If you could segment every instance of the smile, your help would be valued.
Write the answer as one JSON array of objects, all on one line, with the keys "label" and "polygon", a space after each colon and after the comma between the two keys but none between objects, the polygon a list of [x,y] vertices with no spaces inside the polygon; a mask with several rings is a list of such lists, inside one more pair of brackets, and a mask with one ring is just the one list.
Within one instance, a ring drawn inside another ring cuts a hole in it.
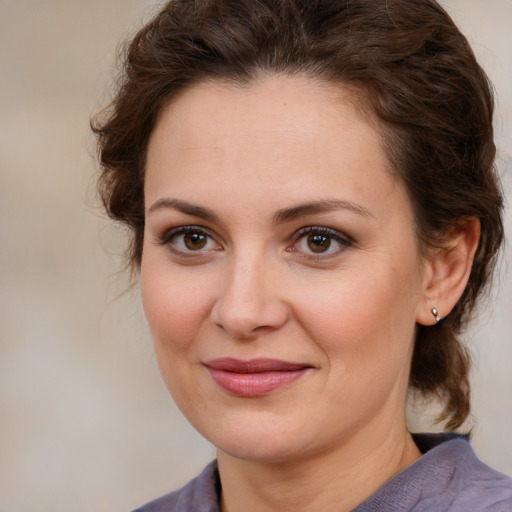
[{"label": "smile", "polygon": [[255,397],[265,395],[291,384],[306,374],[312,367],[307,365],[272,359],[257,359],[246,361],[239,360],[232,358],[223,358],[207,361],[205,365],[216,384],[225,391],[236,396],[247,397]]}]

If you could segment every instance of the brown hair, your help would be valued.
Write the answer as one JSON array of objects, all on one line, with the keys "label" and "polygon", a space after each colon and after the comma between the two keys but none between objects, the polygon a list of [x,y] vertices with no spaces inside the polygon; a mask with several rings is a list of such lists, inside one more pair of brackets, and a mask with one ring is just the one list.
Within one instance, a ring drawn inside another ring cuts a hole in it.
[{"label": "brown hair", "polygon": [[439,244],[445,231],[462,219],[475,215],[480,221],[482,234],[467,288],[450,315],[434,327],[419,326],[409,384],[424,394],[435,394],[445,403],[444,415],[448,428],[457,428],[469,414],[469,356],[459,336],[491,275],[503,235],[501,194],[494,167],[495,150],[492,125],[493,101],[487,77],[478,64],[467,41],[444,10],[433,0],[173,0],[131,40],[124,57],[124,76],[112,105],[93,121],[93,130],[97,134],[102,172],[98,187],[109,216],[130,226],[133,234],[128,260],[136,269],[141,261],[144,220],[144,168],[148,142],[160,111],[185,87],[209,77],[250,83],[260,72],[299,74],[351,87],[361,92],[360,105],[380,123],[390,164],[407,188],[415,213],[420,249]]}]

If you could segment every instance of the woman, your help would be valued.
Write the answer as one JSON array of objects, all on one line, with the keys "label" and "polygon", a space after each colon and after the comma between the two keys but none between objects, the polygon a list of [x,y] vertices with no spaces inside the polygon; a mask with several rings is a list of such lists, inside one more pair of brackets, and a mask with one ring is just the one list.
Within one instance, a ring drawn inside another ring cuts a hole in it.
[{"label": "woman", "polygon": [[133,237],[128,258],[140,274],[143,301],[162,375],[175,401],[193,426],[217,447],[217,460],[185,487],[137,510],[143,511],[406,510],[495,511],[512,509],[512,481],[477,460],[466,438],[453,434],[411,436],[404,417],[409,389],[440,399],[447,431],[457,429],[469,414],[468,356],[459,336],[491,276],[502,238],[502,200],[493,165],[492,98],[486,76],[476,62],[467,42],[441,7],[432,0],[196,0],[174,0],[134,38],[127,52],[124,80],[110,110],[95,125],[103,170],[99,188],[109,215],[131,227]]}]

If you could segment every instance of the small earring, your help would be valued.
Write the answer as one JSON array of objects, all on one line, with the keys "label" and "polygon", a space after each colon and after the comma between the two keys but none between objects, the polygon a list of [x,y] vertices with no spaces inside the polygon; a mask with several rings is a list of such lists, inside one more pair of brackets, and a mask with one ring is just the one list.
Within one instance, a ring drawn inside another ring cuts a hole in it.
[{"label": "small earring", "polygon": [[440,315],[439,317],[439,312],[437,308],[433,307],[431,311],[435,319],[436,323],[439,323],[441,319]]}]

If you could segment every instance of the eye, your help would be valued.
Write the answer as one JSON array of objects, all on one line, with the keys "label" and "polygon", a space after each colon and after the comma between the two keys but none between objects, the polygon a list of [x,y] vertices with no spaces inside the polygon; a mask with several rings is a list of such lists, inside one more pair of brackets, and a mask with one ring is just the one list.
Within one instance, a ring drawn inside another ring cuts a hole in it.
[{"label": "eye", "polygon": [[218,249],[219,245],[215,241],[204,229],[194,226],[183,226],[171,230],[165,233],[158,241],[161,245],[166,245],[171,248],[174,252],[180,253],[184,255],[194,255],[191,253],[198,253],[202,254],[209,251]]},{"label": "eye", "polygon": [[304,236],[307,246],[312,252],[319,253],[327,252],[331,245],[331,238],[323,234],[311,234],[305,237]]},{"label": "eye", "polygon": [[309,256],[326,256],[335,255],[353,245],[353,241],[348,237],[333,229],[325,227],[315,226],[305,228],[298,233],[296,237],[296,241],[291,250],[299,251]]}]

